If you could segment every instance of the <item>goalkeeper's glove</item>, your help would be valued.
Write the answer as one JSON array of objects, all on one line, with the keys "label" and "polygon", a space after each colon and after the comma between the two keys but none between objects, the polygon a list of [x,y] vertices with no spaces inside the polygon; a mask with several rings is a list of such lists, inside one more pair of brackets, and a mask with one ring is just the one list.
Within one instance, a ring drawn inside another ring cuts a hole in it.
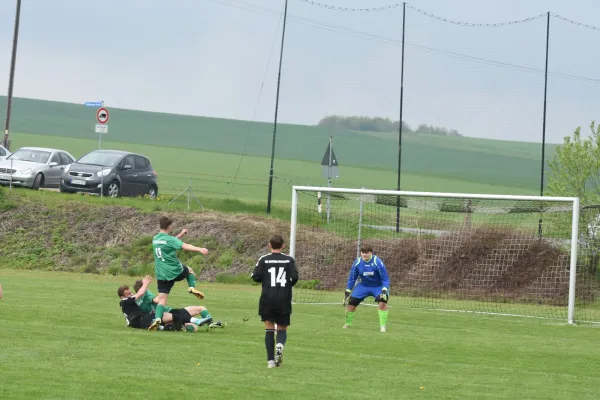
[{"label": "goalkeeper's glove", "polygon": [[348,303],[348,300],[350,296],[351,292],[351,290],[347,289],[346,290],[344,294],[343,306],[344,305],[345,307]]},{"label": "goalkeeper's glove", "polygon": [[380,295],[380,301],[386,302],[388,301],[388,297],[387,288],[383,288],[382,291],[382,293]]}]

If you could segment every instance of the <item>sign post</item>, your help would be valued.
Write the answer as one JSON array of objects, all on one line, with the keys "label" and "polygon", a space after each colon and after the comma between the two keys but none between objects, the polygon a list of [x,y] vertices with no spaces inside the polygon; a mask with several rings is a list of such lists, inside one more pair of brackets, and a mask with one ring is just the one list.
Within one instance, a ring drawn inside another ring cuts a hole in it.
[{"label": "sign post", "polygon": [[110,115],[107,109],[101,106],[96,113],[96,117],[98,124],[95,125],[95,132],[99,134],[99,149],[101,149],[102,139],[102,135],[108,133],[108,127],[107,123]]},{"label": "sign post", "polygon": [[[339,164],[336,156],[333,150],[332,143],[332,137],[330,137],[328,145],[322,160],[321,165],[323,166],[322,175],[328,179],[328,187],[332,187],[332,178],[339,178]],[[327,203],[326,207],[327,219],[328,224],[330,220],[330,210],[331,212],[330,199],[331,196],[329,192],[327,195]],[[320,201],[319,203],[319,209],[320,207]]]},{"label": "sign post", "polygon": [[[102,147],[102,136],[108,133],[108,125],[106,125],[109,120],[110,114],[108,110],[103,107],[103,102],[99,103],[102,105],[96,112],[96,119],[98,123],[95,126],[95,131],[99,136],[99,149],[103,148]],[[103,169],[105,169],[101,167],[100,172],[101,182],[100,187],[100,191],[101,199],[103,196],[104,187],[103,176],[104,178]],[[96,105],[97,107],[98,103],[91,102],[90,103],[86,103],[86,107],[89,104]]]}]

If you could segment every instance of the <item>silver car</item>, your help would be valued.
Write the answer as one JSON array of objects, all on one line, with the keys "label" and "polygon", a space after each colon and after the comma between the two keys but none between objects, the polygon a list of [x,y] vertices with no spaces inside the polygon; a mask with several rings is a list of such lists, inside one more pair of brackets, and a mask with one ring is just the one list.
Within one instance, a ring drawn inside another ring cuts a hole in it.
[{"label": "silver car", "polygon": [[30,187],[37,190],[41,187],[59,187],[62,173],[66,166],[74,162],[75,158],[69,153],[63,150],[47,148],[31,147],[24,147],[19,149],[0,162],[0,184],[6,185],[11,184],[17,186]]},{"label": "silver car", "polygon": [[0,145],[0,161],[6,159],[11,153],[9,150],[4,147]]}]

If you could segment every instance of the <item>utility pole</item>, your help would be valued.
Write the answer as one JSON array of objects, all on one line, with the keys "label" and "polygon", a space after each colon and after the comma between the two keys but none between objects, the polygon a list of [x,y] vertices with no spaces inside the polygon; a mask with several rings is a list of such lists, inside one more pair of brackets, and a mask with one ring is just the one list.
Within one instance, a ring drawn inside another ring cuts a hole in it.
[{"label": "utility pole", "polygon": [[17,0],[16,5],[16,9],[14,29],[11,62],[9,77],[9,82],[7,102],[7,107],[4,130],[3,145],[5,148],[9,149],[10,145],[9,137],[10,121],[12,107],[12,103],[14,83],[14,78],[16,61],[18,41],[19,26],[20,20],[21,0]]}]

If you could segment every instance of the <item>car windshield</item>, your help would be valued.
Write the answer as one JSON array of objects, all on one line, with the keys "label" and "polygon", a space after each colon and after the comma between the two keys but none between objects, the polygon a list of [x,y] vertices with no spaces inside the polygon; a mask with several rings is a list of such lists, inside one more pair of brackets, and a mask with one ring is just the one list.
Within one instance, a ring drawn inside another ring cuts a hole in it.
[{"label": "car windshield", "polygon": [[122,154],[117,154],[101,152],[92,152],[87,154],[80,158],[77,162],[79,164],[95,165],[102,166],[113,166],[122,158]]},{"label": "car windshield", "polygon": [[38,150],[24,149],[20,149],[8,157],[7,156],[7,160],[22,161],[32,162],[39,163],[46,163],[52,153],[48,151]]}]

